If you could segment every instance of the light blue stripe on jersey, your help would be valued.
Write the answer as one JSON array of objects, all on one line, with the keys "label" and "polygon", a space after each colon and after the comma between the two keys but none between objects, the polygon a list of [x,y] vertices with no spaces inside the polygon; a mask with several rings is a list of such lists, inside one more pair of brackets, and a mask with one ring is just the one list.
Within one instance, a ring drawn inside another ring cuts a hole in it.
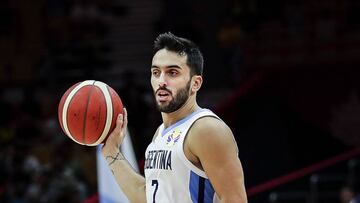
[{"label": "light blue stripe on jersey", "polygon": [[167,128],[163,130],[162,135],[163,136],[170,131],[176,127],[182,124],[188,120],[194,115],[200,112],[204,111],[208,111],[208,109],[204,109],[200,108],[184,118],[178,121],[172,125]]},{"label": "light blue stripe on jersey", "polygon": [[[198,199],[201,192],[199,189],[200,185],[199,184],[201,177],[193,172],[194,171],[191,171],[189,185],[189,189],[191,198],[193,203],[199,203]],[[203,199],[203,203],[213,203],[213,201],[215,193],[214,189],[208,179],[204,179],[205,181],[203,195],[204,195]]]}]

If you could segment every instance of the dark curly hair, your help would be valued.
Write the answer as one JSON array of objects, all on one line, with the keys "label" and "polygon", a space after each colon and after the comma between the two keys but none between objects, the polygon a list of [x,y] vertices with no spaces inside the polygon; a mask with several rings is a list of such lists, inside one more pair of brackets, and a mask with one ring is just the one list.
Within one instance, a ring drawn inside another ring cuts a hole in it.
[{"label": "dark curly hair", "polygon": [[191,76],[196,75],[202,75],[203,73],[203,67],[204,61],[203,56],[200,50],[197,45],[193,42],[187,39],[176,36],[170,32],[166,32],[168,33],[163,33],[158,36],[154,42],[154,54],[158,51],[165,48],[166,49],[177,53],[180,55],[186,55],[187,57],[187,64],[189,67]]}]

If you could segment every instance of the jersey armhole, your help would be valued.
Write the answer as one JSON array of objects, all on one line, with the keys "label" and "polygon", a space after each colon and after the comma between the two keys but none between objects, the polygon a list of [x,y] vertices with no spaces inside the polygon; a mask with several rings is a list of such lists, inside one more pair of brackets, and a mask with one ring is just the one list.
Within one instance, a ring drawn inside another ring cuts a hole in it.
[{"label": "jersey armhole", "polygon": [[208,179],[208,178],[205,172],[193,164],[186,156],[184,152],[184,148],[185,140],[188,135],[188,133],[191,128],[194,124],[195,122],[202,118],[207,117],[211,117],[221,120],[215,115],[209,114],[197,118],[194,120],[186,132],[185,137],[184,135],[183,141],[181,145],[178,145],[177,150],[180,158],[187,167],[196,174],[204,178]]},{"label": "jersey armhole", "polygon": [[157,129],[154,135],[153,134],[152,143],[154,143],[155,141],[158,137],[161,132],[162,134],[163,128],[163,124],[161,124]]}]

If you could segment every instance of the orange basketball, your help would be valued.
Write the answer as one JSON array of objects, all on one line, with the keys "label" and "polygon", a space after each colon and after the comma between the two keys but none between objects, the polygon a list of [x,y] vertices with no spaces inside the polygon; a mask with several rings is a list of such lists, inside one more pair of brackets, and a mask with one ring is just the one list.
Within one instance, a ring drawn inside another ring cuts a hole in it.
[{"label": "orange basketball", "polygon": [[115,128],[117,115],[123,112],[123,105],[121,100],[117,93],[109,86],[103,82],[92,80],[88,80],[78,83],[69,88],[64,94],[61,99],[58,108],[58,117],[61,127],[65,134],[78,144],[90,146],[95,146],[104,142],[109,134]]}]

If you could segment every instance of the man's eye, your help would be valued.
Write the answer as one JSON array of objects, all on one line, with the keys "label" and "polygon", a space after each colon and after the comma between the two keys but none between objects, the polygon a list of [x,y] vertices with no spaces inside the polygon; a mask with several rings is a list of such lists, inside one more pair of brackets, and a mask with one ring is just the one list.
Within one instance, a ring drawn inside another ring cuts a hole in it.
[{"label": "man's eye", "polygon": [[170,71],[170,75],[173,76],[175,76],[179,73],[176,71]]},{"label": "man's eye", "polygon": [[152,75],[157,76],[159,75],[159,71],[152,71]]}]

